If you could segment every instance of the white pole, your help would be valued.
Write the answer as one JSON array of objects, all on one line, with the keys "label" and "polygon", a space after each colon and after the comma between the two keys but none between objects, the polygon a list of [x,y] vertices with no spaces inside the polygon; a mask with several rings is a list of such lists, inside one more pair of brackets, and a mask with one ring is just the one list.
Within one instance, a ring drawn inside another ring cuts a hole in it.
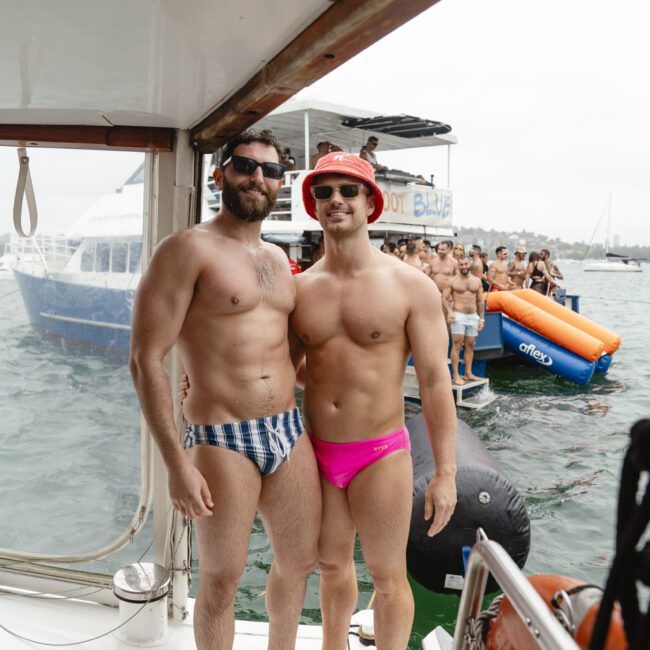
[{"label": "white pole", "polygon": [[448,145],[447,166],[447,189],[451,189],[450,186],[450,163],[451,151],[451,147],[452,146]]},{"label": "white pole", "polygon": [[304,169],[309,169],[310,167],[309,163],[310,155],[310,135],[309,116],[308,109],[305,109],[304,114],[304,138],[305,156]]}]

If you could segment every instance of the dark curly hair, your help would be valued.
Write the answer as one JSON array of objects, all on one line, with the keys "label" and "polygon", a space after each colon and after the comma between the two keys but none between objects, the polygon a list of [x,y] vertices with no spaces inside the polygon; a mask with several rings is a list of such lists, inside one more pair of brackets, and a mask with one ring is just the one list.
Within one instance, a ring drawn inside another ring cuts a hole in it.
[{"label": "dark curly hair", "polygon": [[285,163],[283,149],[277,138],[273,135],[271,131],[267,129],[259,131],[255,129],[246,129],[226,144],[223,150],[221,158],[221,163],[231,157],[235,149],[240,145],[255,142],[259,142],[265,145],[275,148],[278,154],[278,158],[280,162]]}]

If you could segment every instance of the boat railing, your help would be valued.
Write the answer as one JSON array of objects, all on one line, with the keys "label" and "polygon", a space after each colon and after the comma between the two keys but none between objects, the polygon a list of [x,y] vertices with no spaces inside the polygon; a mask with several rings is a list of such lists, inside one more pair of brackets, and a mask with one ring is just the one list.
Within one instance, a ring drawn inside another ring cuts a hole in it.
[{"label": "boat railing", "polygon": [[488,577],[491,574],[510,601],[534,641],[544,650],[580,650],[573,639],[554,616],[542,599],[501,545],[488,539],[483,530],[479,528],[477,532],[477,541],[473,547],[468,561],[464,586],[460,602],[453,641],[453,650],[468,650],[473,647],[470,632],[474,622],[479,618]]},{"label": "boat railing", "polygon": [[26,238],[15,236],[11,238],[10,245],[10,251],[15,257],[14,266],[20,270],[35,272],[46,273],[63,269],[71,258],[78,246],[78,242],[69,239],[62,235],[42,234]]}]

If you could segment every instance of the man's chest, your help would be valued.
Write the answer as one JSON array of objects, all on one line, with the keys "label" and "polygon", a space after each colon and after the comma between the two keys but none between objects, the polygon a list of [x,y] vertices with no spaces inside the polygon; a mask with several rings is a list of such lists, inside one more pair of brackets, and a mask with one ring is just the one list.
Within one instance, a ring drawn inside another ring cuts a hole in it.
[{"label": "man's chest", "polygon": [[408,308],[403,297],[394,293],[394,287],[385,287],[379,282],[317,283],[299,290],[297,305],[292,315],[292,326],[295,332],[306,345],[322,345],[334,339],[344,338],[362,346],[378,344],[404,337]]},{"label": "man's chest", "polygon": [[205,266],[196,284],[194,302],[213,312],[220,314],[236,314],[263,307],[290,312],[295,305],[295,288],[288,267],[281,264],[279,259],[269,254],[253,255],[238,255],[224,256],[211,262]]}]

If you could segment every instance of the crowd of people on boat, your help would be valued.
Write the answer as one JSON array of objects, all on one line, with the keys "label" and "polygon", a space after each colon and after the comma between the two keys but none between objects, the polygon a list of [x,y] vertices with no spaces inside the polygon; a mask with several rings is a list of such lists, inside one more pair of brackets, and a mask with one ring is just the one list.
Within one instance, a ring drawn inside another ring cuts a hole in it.
[{"label": "crowd of people on boat", "polygon": [[557,264],[551,258],[551,253],[547,248],[528,253],[525,246],[517,246],[513,258],[508,262],[509,251],[506,246],[498,246],[495,250],[495,259],[489,262],[488,253],[483,251],[480,245],[474,244],[467,249],[463,243],[446,240],[432,245],[430,241],[419,236],[411,239],[401,238],[397,242],[387,241],[381,247],[382,252],[392,255],[417,268],[433,279],[442,293],[449,279],[458,273],[459,261],[464,258],[468,259],[471,274],[481,280],[483,291],[487,292],[530,288],[545,295],[553,295],[558,287],[558,280],[562,280],[563,276]]}]

